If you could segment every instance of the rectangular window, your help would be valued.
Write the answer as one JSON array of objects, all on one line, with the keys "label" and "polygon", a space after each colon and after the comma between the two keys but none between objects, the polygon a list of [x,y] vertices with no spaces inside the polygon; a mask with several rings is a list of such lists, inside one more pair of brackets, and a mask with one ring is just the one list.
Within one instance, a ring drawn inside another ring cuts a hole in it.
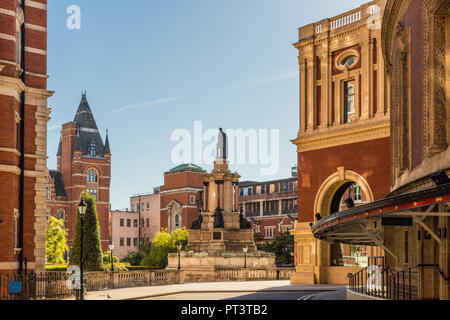
[{"label": "rectangular window", "polygon": [[86,192],[93,196],[94,196],[96,201],[98,200],[97,195],[97,190],[95,189],[86,189]]},{"label": "rectangular window", "polygon": [[148,202],[146,203],[147,211],[151,210],[150,209],[150,203]]},{"label": "rectangular window", "polygon": [[127,238],[127,246],[130,247],[131,245],[131,238]]},{"label": "rectangular window", "polygon": [[133,224],[134,227],[138,227],[138,220],[136,219],[134,219]]},{"label": "rectangular window", "polygon": [[133,203],[131,206],[131,211],[134,212],[134,207],[135,207]]},{"label": "rectangular window", "polygon": [[46,199],[49,200],[50,200],[51,196],[50,190],[50,186],[47,186],[46,189]]},{"label": "rectangular window", "polygon": [[195,204],[195,197],[196,196],[192,195],[190,197],[190,204]]},{"label": "rectangular window", "polygon": [[275,227],[273,226],[269,226],[271,227],[265,227],[265,237],[270,239],[271,238],[275,237],[274,236]]},{"label": "rectangular window", "polygon": [[150,226],[150,222],[148,217],[146,220],[146,226],[149,227]]},{"label": "rectangular window", "polygon": [[124,238],[120,238],[120,246],[122,246],[123,248],[124,244]]},{"label": "rectangular window", "polygon": [[124,225],[124,219],[120,219],[120,226],[123,227]]},{"label": "rectangular window", "polygon": [[145,209],[145,205],[143,202],[141,205],[141,210],[144,211]]},{"label": "rectangular window", "polygon": [[137,238],[134,238],[133,240],[133,244],[136,248],[137,244]]},{"label": "rectangular window", "polygon": [[348,123],[352,122],[356,120],[355,107],[355,80],[352,80],[344,82],[344,123]]},{"label": "rectangular window", "polygon": [[127,227],[131,227],[131,219],[127,219]]}]

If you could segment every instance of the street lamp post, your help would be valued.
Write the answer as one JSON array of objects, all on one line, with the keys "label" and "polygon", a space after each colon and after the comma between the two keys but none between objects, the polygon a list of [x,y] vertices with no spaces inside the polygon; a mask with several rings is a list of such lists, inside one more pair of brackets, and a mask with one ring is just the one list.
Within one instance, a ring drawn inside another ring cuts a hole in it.
[{"label": "street lamp post", "polygon": [[78,206],[80,218],[81,226],[81,234],[80,255],[80,293],[79,298],[80,300],[84,300],[84,286],[83,265],[83,257],[84,227],[84,218],[86,211],[86,204],[84,200],[84,197],[82,197],[80,202]]},{"label": "street lamp post", "polygon": [[178,259],[178,270],[182,269],[181,268],[180,257],[182,246],[181,242],[179,242],[177,243]]},{"label": "street lamp post", "polygon": [[244,256],[244,268],[247,268],[247,264],[246,257],[248,251],[248,247],[246,244],[243,248]]},{"label": "street lamp post", "polygon": [[115,246],[111,239],[108,248],[109,246],[110,252],[111,268],[111,272],[114,272],[113,255],[113,251]]}]

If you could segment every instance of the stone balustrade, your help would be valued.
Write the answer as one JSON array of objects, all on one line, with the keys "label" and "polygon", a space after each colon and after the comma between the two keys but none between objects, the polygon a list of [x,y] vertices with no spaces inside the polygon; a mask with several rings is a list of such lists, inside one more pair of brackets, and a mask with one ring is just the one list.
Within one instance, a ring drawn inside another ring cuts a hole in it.
[{"label": "stone balustrade", "polygon": [[289,280],[295,271],[295,268],[216,268],[215,273],[216,281],[247,281],[282,280]]}]

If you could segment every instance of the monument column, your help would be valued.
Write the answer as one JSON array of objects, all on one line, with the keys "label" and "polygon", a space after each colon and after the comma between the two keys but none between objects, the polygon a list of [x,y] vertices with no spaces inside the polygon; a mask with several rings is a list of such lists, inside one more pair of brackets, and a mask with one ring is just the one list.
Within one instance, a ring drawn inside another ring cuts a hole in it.
[{"label": "monument column", "polygon": [[231,180],[225,180],[224,185],[224,211],[227,212],[232,212],[233,208],[232,209],[233,197],[232,199],[233,188]]},{"label": "monument column", "polygon": [[207,211],[208,209],[208,205],[207,207],[208,201],[207,201],[208,199],[208,184],[206,183],[204,183],[203,192],[203,212]]},{"label": "monument column", "polygon": [[239,210],[239,186],[236,182],[234,185],[234,208],[235,212],[238,212]]},{"label": "monument column", "polygon": [[217,201],[217,194],[218,190],[216,182],[214,180],[209,182],[208,202],[208,208],[209,212],[215,212],[216,209],[218,204]]}]

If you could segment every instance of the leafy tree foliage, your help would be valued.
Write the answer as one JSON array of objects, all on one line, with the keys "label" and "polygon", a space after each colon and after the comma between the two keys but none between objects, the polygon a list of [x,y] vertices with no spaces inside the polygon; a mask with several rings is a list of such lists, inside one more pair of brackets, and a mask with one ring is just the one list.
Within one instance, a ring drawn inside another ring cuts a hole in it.
[{"label": "leafy tree foliage", "polygon": [[67,231],[64,227],[64,221],[56,218],[52,216],[49,220],[46,231],[46,255],[47,263],[51,265],[61,264],[65,264],[64,255],[69,250],[66,239],[67,235]]},{"label": "leafy tree foliage", "polygon": [[176,246],[178,242],[181,242],[183,249],[187,243],[188,239],[188,229],[184,228],[174,230],[170,235],[166,229],[162,230],[156,234],[152,242],[151,247],[150,256],[146,257],[141,261],[141,265],[146,264],[158,268],[165,268],[168,263],[168,253],[174,252],[178,251],[177,250]]},{"label": "leafy tree foliage", "polygon": [[293,258],[291,254],[294,250],[294,236],[287,231],[277,236],[272,242],[265,242],[265,252],[271,252],[275,253],[276,259],[276,265],[293,265]]},{"label": "leafy tree foliage", "polygon": [[[100,271],[104,270],[101,245],[99,224],[95,197],[84,191],[81,196],[84,200],[87,206],[84,219],[83,238],[83,264],[87,271]],[[75,235],[70,257],[70,265],[80,265],[81,239],[81,219],[78,211],[77,218]]]}]

